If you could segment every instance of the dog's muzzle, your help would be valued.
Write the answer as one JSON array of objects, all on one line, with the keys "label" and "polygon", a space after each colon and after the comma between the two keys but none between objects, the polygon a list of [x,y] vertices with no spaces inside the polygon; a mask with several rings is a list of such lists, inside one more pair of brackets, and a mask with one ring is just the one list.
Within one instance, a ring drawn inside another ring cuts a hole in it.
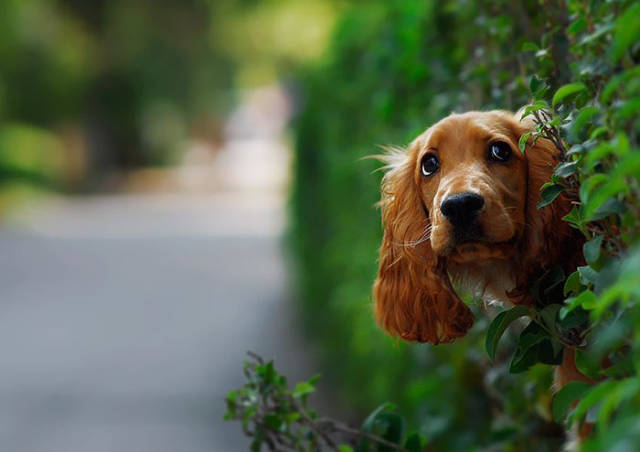
[{"label": "dog's muzzle", "polygon": [[463,243],[477,239],[483,234],[477,220],[478,215],[484,207],[485,203],[484,198],[476,193],[467,192],[452,195],[446,198],[441,204],[440,209],[445,218],[453,225],[455,243]]}]

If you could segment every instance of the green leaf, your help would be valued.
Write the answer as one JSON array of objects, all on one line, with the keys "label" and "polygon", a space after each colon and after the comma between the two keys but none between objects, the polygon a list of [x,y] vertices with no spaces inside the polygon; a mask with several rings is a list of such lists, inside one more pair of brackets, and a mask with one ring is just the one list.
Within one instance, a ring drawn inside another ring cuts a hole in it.
[{"label": "green leaf", "polygon": [[[400,444],[404,433],[404,419],[392,411],[396,407],[388,402],[375,409],[364,421],[362,427],[363,431],[374,434],[381,437],[386,440],[396,444]],[[357,451],[360,452],[371,450],[371,440],[363,439],[358,446]],[[394,449],[379,445],[377,451],[391,451]]]},{"label": "green leaf", "polygon": [[532,132],[529,132],[525,133],[520,137],[518,145],[521,152],[524,154],[526,145],[528,141],[532,134]]},{"label": "green leaf", "polygon": [[521,48],[522,51],[537,51],[539,50],[539,46],[536,44],[532,42],[524,42]]},{"label": "green leaf", "polygon": [[581,133],[585,127],[600,110],[599,108],[592,106],[588,106],[579,110],[576,116],[571,125],[570,132],[570,140],[578,140]]},{"label": "green leaf", "polygon": [[584,350],[578,349],[575,353],[575,364],[578,370],[585,375],[593,379],[598,379],[602,370],[602,357],[590,350]]},{"label": "green leaf", "polygon": [[527,370],[533,365],[537,363],[552,364],[558,364],[562,358],[561,347],[554,347],[547,332],[536,322],[532,321],[522,332],[519,338],[517,347],[513,358],[511,362],[509,372],[514,374],[523,372]]},{"label": "green leaf", "polygon": [[560,320],[559,325],[559,330],[566,332],[571,329],[576,328],[581,328],[586,326],[589,321],[589,316],[587,312],[583,309],[576,309],[572,311],[564,314],[562,308],[559,313]]},{"label": "green leaf", "polygon": [[353,452],[353,448],[351,446],[347,445],[338,445],[338,452]]},{"label": "green leaf", "polygon": [[[402,417],[395,413],[389,412],[383,412],[377,416],[375,421],[377,429],[378,435],[390,442],[396,444],[401,444],[404,434],[405,425],[404,420]],[[387,446],[379,445],[377,449],[380,452],[391,452],[395,450]]]},{"label": "green leaf", "polygon": [[632,44],[640,39],[640,26],[638,26],[638,19],[640,16],[640,3],[634,2],[617,20],[615,26],[615,30],[612,48],[611,50],[614,61],[617,61]]},{"label": "green leaf", "polygon": [[553,400],[552,409],[553,420],[558,423],[562,423],[565,421],[568,412],[574,402],[582,397],[592,386],[590,384],[583,382],[575,381],[567,384],[560,389],[556,394]]},{"label": "green leaf", "polygon": [[361,429],[366,432],[371,432],[376,418],[379,414],[385,411],[391,411],[395,409],[395,405],[388,402],[385,402],[379,406],[372,412],[367,417],[363,423]]},{"label": "green leaf", "polygon": [[628,185],[626,181],[622,178],[615,178],[604,184],[596,191],[589,195],[588,199],[585,203],[584,210],[584,216],[587,221],[591,220],[600,207],[608,200],[619,193],[627,191]]},{"label": "green leaf", "polygon": [[538,100],[532,104],[527,106],[523,109],[523,114],[522,112],[521,120],[525,118],[531,114],[532,112],[540,110],[546,110],[550,109],[546,101],[542,100]]},{"label": "green leaf", "polygon": [[562,178],[566,178],[576,173],[577,169],[577,162],[564,162],[557,166],[555,170],[554,169],[554,174]]},{"label": "green leaf", "polygon": [[593,140],[599,137],[604,134],[608,133],[608,128],[605,126],[600,126],[593,130],[589,136],[589,140]]},{"label": "green leaf", "polygon": [[413,432],[407,436],[407,438],[405,442],[404,447],[408,452],[422,452],[427,443],[426,438],[425,438],[417,432]]},{"label": "green leaf", "polygon": [[602,92],[601,97],[602,102],[608,103],[611,99],[620,86],[624,85],[628,80],[632,80],[637,78],[640,74],[640,66],[635,66],[612,78],[605,86]]},{"label": "green leaf", "polygon": [[599,384],[599,385],[593,387],[583,395],[582,399],[569,417],[569,424],[585,415],[590,408],[595,405],[603,399],[616,383],[614,380],[609,380]]},{"label": "green leaf", "polygon": [[579,206],[573,206],[572,210],[566,215],[562,219],[567,222],[572,226],[577,228],[583,231],[584,225],[584,220]]},{"label": "green leaf", "polygon": [[567,29],[567,30],[570,34],[574,34],[578,33],[584,29],[587,25],[587,23],[584,17],[579,17],[578,19],[571,23]]},{"label": "green leaf", "polygon": [[539,313],[540,319],[544,325],[549,330],[554,333],[557,331],[556,323],[558,319],[558,313],[562,306],[563,305],[557,304],[552,304],[544,307]]},{"label": "green leaf", "polygon": [[280,426],[282,425],[282,421],[281,417],[275,414],[267,414],[264,418],[264,422],[266,426],[270,429],[275,431],[279,430]]},{"label": "green leaf", "polygon": [[602,402],[598,415],[597,428],[603,432],[615,409],[617,408],[626,400],[636,397],[640,391],[640,382],[637,378],[630,378],[617,382],[618,383]]},{"label": "green leaf", "polygon": [[552,203],[556,199],[558,195],[564,191],[564,188],[560,185],[556,184],[552,184],[542,189],[541,194],[541,201],[537,204],[537,208],[540,209]]},{"label": "green leaf", "polygon": [[589,241],[584,243],[583,248],[584,257],[588,264],[592,264],[592,263],[597,261],[600,255],[600,252],[603,240],[603,236],[600,235]]},{"label": "green leaf", "polygon": [[577,296],[569,298],[565,301],[566,305],[559,311],[560,319],[564,319],[568,313],[579,307],[580,307],[586,310],[590,310],[594,309],[597,305],[598,300],[594,293],[590,290],[586,290],[582,292]]},{"label": "green leaf", "polygon": [[603,184],[609,180],[609,176],[601,173],[597,173],[590,176],[584,181],[582,183],[579,190],[580,199],[581,199],[583,203],[587,203],[589,199],[590,194],[599,186]]},{"label": "green leaf", "polygon": [[296,385],[293,392],[293,397],[298,398],[305,396],[314,392],[315,391],[315,387],[310,383],[306,381],[304,381],[296,384]]},{"label": "green leaf", "polygon": [[577,268],[578,273],[579,271],[581,281],[584,285],[593,284],[597,281],[598,274],[596,270],[591,267],[587,265],[588,266],[581,266]]},{"label": "green leaf", "polygon": [[577,270],[568,276],[564,286],[563,293],[566,297],[571,293],[577,293],[581,287],[580,276]]},{"label": "green leaf", "polygon": [[586,84],[579,83],[573,83],[567,84],[559,88],[556,92],[553,97],[552,102],[553,107],[566,98],[577,93],[587,90]]},{"label": "green leaf", "polygon": [[530,310],[522,306],[516,306],[508,311],[504,311],[498,314],[491,323],[488,329],[485,343],[485,347],[488,355],[492,360],[495,359],[495,353],[500,339],[507,328],[512,322],[521,317],[526,316],[531,316]]},{"label": "green leaf", "polygon": [[534,75],[530,77],[529,85],[530,91],[535,94],[538,90],[539,89],[544,86],[544,82],[540,79]]}]

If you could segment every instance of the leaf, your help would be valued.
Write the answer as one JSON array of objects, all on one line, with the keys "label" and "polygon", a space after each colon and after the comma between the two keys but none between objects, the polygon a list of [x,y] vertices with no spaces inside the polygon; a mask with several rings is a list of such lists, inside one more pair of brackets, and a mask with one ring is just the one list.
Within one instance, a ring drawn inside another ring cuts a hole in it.
[{"label": "leaf", "polygon": [[638,25],[638,17],[640,17],[640,3],[634,3],[616,20],[613,44],[611,50],[614,61],[617,61],[633,43],[640,39],[640,28]]},{"label": "leaf", "polygon": [[604,88],[602,92],[601,97],[602,102],[607,103],[609,102],[619,87],[629,80],[632,80],[636,78],[640,75],[640,66],[635,66],[614,77],[610,80]]},{"label": "leaf", "polygon": [[575,118],[572,122],[570,130],[570,140],[578,140],[581,133],[587,124],[595,115],[599,113],[599,108],[592,106],[588,106],[579,110]]},{"label": "leaf", "polygon": [[[365,420],[362,426],[362,430],[368,433],[374,434],[396,444],[400,444],[404,433],[404,419],[391,411],[396,407],[389,403],[384,403],[374,410]],[[371,441],[365,438],[358,444],[357,452],[364,452],[370,450]],[[393,449],[379,445],[376,451],[392,451]]]},{"label": "leaf", "polygon": [[589,321],[589,316],[584,309],[576,309],[563,315],[562,308],[559,314],[560,319],[559,326],[561,331],[567,331],[574,328],[581,328],[585,326]]},{"label": "leaf", "polygon": [[601,206],[609,199],[618,194],[627,190],[628,186],[625,180],[621,178],[615,178],[604,184],[596,191],[591,195],[585,203],[584,210],[584,216],[587,221],[591,220],[594,215]]},{"label": "leaf", "polygon": [[574,34],[578,33],[584,29],[587,25],[587,23],[584,17],[579,17],[578,19],[571,23],[567,29],[567,30],[570,34]]},{"label": "leaf", "polygon": [[353,452],[353,448],[351,446],[347,445],[338,445],[338,452]]},{"label": "leaf", "polygon": [[571,293],[575,293],[579,291],[581,287],[580,276],[577,270],[568,277],[566,281],[564,286],[563,293],[566,296]]},{"label": "leaf", "polygon": [[559,88],[554,95],[552,101],[552,106],[554,107],[560,102],[566,98],[574,94],[587,90],[586,84],[579,83],[573,83],[567,84]]},{"label": "leaf", "polygon": [[537,51],[539,50],[539,46],[536,44],[532,42],[526,42],[522,45],[521,49],[523,52],[526,51]]},{"label": "leaf", "polygon": [[597,281],[598,275],[597,271],[591,267],[587,265],[588,266],[581,266],[577,268],[578,273],[579,271],[581,281],[584,285],[588,285],[590,283],[594,283]]},{"label": "leaf", "polygon": [[592,350],[585,350],[577,349],[575,353],[575,364],[577,369],[583,374],[593,379],[599,379],[602,368],[602,357],[597,353]]},{"label": "leaf", "polygon": [[[377,433],[384,439],[395,444],[400,444],[403,438],[405,426],[404,419],[396,413],[388,412],[383,412],[376,417],[376,423],[378,428],[383,429]],[[387,446],[379,445],[377,450],[380,452],[391,452],[395,450]]]},{"label": "leaf", "polygon": [[594,293],[590,290],[585,290],[575,297],[568,298],[565,302],[566,305],[561,309],[559,313],[560,319],[564,319],[568,314],[570,312],[579,307],[581,307],[586,310],[591,310],[595,308],[597,304],[598,300]]},{"label": "leaf", "polygon": [[614,380],[609,380],[599,384],[599,385],[593,387],[583,395],[582,399],[569,417],[569,424],[573,423],[575,420],[580,418],[587,413],[588,410],[602,400],[616,383]]},{"label": "leaf", "polygon": [[547,328],[549,330],[555,333],[557,330],[556,324],[558,317],[558,313],[562,306],[563,305],[557,304],[552,304],[544,307],[539,313],[540,319]]},{"label": "leaf", "polygon": [[554,169],[554,174],[562,178],[566,178],[576,173],[577,169],[577,162],[564,162],[557,166],[555,170]]},{"label": "leaf", "polygon": [[427,443],[426,438],[425,438],[417,432],[413,432],[407,436],[407,438],[405,442],[404,447],[408,452],[422,452]]},{"label": "leaf", "polygon": [[561,347],[555,348],[552,344],[546,331],[535,321],[531,321],[527,327],[522,332],[519,338],[515,354],[511,362],[509,372],[514,374],[523,372],[527,370],[533,365],[537,363],[552,364],[559,364],[562,356]]},{"label": "leaf", "polygon": [[620,381],[602,402],[598,415],[598,428],[603,432],[615,409],[619,407],[625,400],[636,397],[640,389],[640,381],[636,378],[627,378],[626,380]]},{"label": "leaf", "polygon": [[315,388],[311,383],[304,381],[302,382],[297,383],[293,391],[293,397],[298,398],[305,396],[314,392]]},{"label": "leaf", "polygon": [[485,343],[485,347],[488,355],[492,360],[495,359],[495,353],[500,339],[507,328],[512,322],[521,317],[526,316],[532,316],[529,310],[523,306],[516,306],[508,311],[504,311],[498,314],[491,323],[488,329]]},{"label": "leaf", "polygon": [[596,221],[607,217],[611,215],[622,215],[626,211],[626,207],[624,203],[615,198],[610,198],[602,204],[591,217],[591,221]]},{"label": "leaf", "polygon": [[567,222],[574,227],[578,228],[578,229],[582,230],[584,226],[584,220],[579,206],[574,206],[570,212],[561,219]]},{"label": "leaf", "polygon": [[270,429],[275,431],[279,430],[280,426],[282,425],[282,421],[281,417],[275,414],[267,414],[264,418],[264,422],[266,426]]},{"label": "leaf", "polygon": [[531,93],[535,94],[538,90],[540,88],[544,86],[544,81],[534,75],[530,77],[529,86]]},{"label": "leaf", "polygon": [[592,386],[586,382],[574,381],[563,386],[556,394],[552,403],[552,410],[553,420],[558,423],[563,423],[571,406],[576,400],[581,398]]},{"label": "leaf", "polygon": [[608,128],[605,126],[600,126],[593,130],[589,136],[589,139],[592,140],[599,137],[604,134],[608,133]]},{"label": "leaf", "polygon": [[372,412],[367,417],[363,423],[361,429],[366,432],[372,432],[373,425],[377,416],[384,411],[391,411],[395,409],[395,405],[388,402],[385,402],[379,406]]},{"label": "leaf", "polygon": [[546,101],[542,100],[538,100],[532,104],[525,107],[522,114],[521,119],[521,120],[525,118],[531,114],[532,112],[540,110],[545,110],[549,109],[549,107]]},{"label": "leaf", "polygon": [[521,152],[524,154],[526,145],[528,141],[532,134],[532,132],[529,132],[525,133],[520,137],[518,145]]},{"label": "leaf", "polygon": [[543,189],[540,195],[542,200],[537,204],[537,208],[540,209],[552,203],[556,199],[558,195],[564,191],[564,187],[560,185],[556,184],[551,184]]},{"label": "leaf", "polygon": [[603,240],[603,236],[600,235],[589,241],[584,243],[583,248],[583,252],[585,259],[588,264],[592,264],[593,262],[597,261],[600,255],[600,252]]}]

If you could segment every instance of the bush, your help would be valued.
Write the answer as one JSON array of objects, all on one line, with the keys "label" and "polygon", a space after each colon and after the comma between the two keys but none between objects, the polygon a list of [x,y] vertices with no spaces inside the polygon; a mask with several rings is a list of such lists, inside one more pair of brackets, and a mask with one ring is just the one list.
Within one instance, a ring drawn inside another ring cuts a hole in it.
[{"label": "bush", "polygon": [[[452,345],[433,347],[391,343],[376,327],[371,312],[371,290],[381,232],[379,214],[373,207],[379,196],[379,176],[375,162],[359,159],[377,152],[375,144],[405,143],[431,124],[452,111],[495,108],[516,109],[531,100],[537,101],[540,134],[556,130],[569,155],[552,182],[581,200],[569,219],[589,240],[587,266],[569,278],[567,293],[572,295],[560,315],[577,308],[590,312],[589,344],[585,356],[604,356],[616,349],[622,367],[609,391],[593,389],[572,419],[601,402],[600,431],[592,441],[599,445],[628,440],[619,434],[636,421],[639,393],[634,385],[640,323],[635,302],[639,294],[637,257],[638,169],[639,94],[637,5],[630,1],[616,2],[593,1],[487,2],[396,0],[353,6],[337,29],[327,62],[305,75],[305,105],[296,125],[296,169],[292,203],[293,221],[291,237],[300,266],[299,281],[305,326],[324,354],[325,374],[335,383],[343,400],[362,413],[385,400],[394,400],[437,448],[448,449],[507,444],[516,449],[556,449],[563,443],[563,428],[552,421],[551,367],[539,364],[518,375],[508,374],[509,360],[517,339],[510,331],[506,338],[510,342],[491,364],[481,346],[488,321],[482,312],[470,334]],[[609,416],[617,401],[626,401],[620,416]]]}]

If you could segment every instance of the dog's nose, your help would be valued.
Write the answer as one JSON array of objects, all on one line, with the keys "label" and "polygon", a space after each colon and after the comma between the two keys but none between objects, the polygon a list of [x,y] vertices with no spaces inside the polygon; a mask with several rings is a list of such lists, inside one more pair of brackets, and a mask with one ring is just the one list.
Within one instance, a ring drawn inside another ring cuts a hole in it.
[{"label": "dog's nose", "polygon": [[467,226],[474,220],[478,213],[483,207],[485,203],[483,197],[477,194],[469,192],[452,195],[446,198],[441,204],[440,209],[442,213],[453,225],[462,227]]}]

